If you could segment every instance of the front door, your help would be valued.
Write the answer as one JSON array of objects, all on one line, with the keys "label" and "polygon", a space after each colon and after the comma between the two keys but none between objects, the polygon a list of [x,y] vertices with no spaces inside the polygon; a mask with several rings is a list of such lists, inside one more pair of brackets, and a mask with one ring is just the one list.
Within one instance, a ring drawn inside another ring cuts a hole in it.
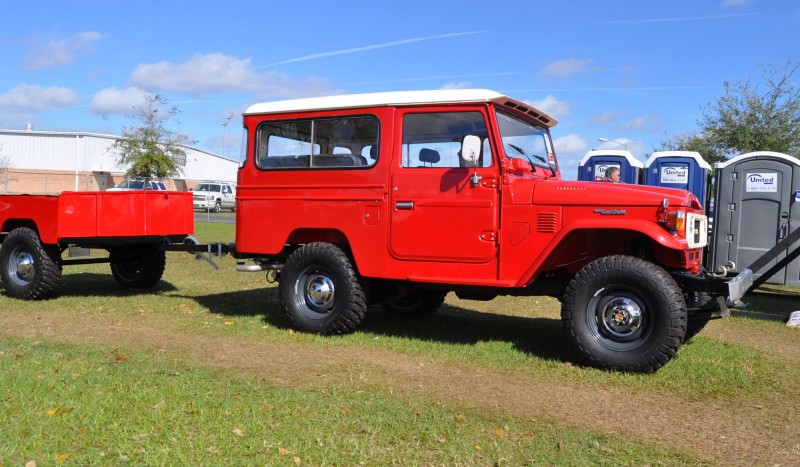
[{"label": "front door", "polygon": [[[401,137],[401,147],[397,147],[391,178],[391,207],[390,252],[396,259],[406,260],[483,263],[496,259],[499,218],[499,189],[498,168],[491,154],[484,107],[476,107],[471,110],[452,111],[448,108],[433,108],[423,113],[418,110],[399,112],[397,123]],[[484,143],[479,160],[468,168],[460,157],[461,143],[465,135],[478,135]]]}]

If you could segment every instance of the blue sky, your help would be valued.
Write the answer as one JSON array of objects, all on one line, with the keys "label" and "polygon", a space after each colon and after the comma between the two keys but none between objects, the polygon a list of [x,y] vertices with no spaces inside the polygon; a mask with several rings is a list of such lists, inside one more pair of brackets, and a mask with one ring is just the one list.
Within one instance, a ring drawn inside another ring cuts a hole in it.
[{"label": "blue sky", "polygon": [[[561,121],[552,131],[564,178],[574,178],[579,158],[590,148],[621,146],[596,141],[600,137],[621,141],[643,162],[667,135],[693,132],[703,106],[723,94],[724,81],[761,80],[761,66],[800,60],[800,0],[628,1],[497,2],[416,0],[397,2],[353,1],[252,1],[224,2],[184,1],[50,0],[36,2],[3,2],[0,35],[0,129],[21,129],[31,122],[35,129],[120,134],[122,127],[133,123],[128,114],[145,91],[159,93],[182,112],[171,128],[189,134],[199,148],[234,156],[238,153],[241,111],[254,102],[329,94],[470,87],[492,89],[540,106]],[[226,116],[235,115],[225,127]]]}]

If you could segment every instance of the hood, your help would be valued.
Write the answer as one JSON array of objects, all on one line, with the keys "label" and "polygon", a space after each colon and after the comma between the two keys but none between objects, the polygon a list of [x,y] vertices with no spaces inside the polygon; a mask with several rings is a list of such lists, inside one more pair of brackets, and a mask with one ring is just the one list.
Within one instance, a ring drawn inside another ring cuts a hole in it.
[{"label": "hood", "polygon": [[570,205],[634,206],[659,206],[666,197],[670,206],[678,206],[702,209],[695,195],[685,190],[650,186],[613,183],[578,181],[555,181],[544,183],[538,183],[533,194],[533,201],[537,204]]}]

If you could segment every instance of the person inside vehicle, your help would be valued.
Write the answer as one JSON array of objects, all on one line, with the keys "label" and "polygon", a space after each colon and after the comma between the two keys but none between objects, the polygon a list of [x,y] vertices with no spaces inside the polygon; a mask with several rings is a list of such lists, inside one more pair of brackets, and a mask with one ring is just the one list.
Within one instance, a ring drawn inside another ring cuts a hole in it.
[{"label": "person inside vehicle", "polygon": [[620,169],[615,166],[611,166],[606,169],[605,173],[605,177],[606,181],[613,183],[620,183]]}]

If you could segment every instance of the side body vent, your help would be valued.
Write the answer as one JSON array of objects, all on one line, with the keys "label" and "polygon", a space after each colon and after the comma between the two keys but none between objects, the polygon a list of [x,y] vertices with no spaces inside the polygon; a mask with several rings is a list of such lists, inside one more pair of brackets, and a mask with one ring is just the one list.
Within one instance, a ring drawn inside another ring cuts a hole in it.
[{"label": "side body vent", "polygon": [[537,214],[537,232],[542,233],[555,233],[559,231],[561,227],[560,222],[560,217],[558,213],[552,212],[543,212]]}]

